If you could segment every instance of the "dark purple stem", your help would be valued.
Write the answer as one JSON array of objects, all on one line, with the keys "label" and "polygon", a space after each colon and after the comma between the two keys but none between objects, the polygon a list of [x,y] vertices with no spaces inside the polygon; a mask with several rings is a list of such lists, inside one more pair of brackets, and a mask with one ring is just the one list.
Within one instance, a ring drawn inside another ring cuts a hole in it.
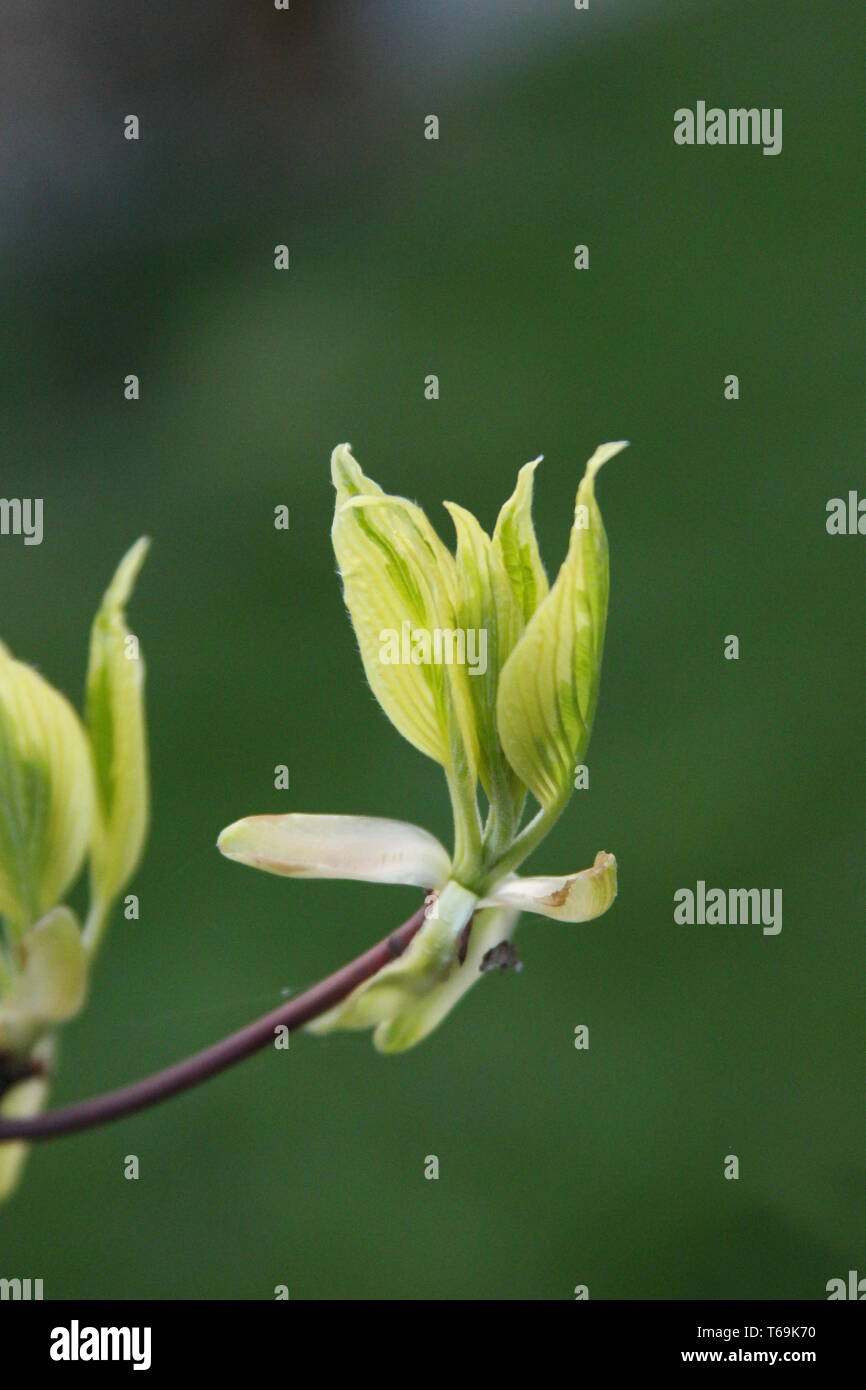
[{"label": "dark purple stem", "polygon": [[401,954],[422,925],[427,907],[422,906],[415,914],[382,941],[294,999],[190,1057],[144,1079],[84,1101],[64,1106],[28,1119],[0,1119],[0,1142],[21,1139],[32,1141],[55,1138],[85,1130],[153,1106],[216,1075],[273,1042],[275,1029],[282,1027],[294,1031],[342,1001],[351,991]]}]

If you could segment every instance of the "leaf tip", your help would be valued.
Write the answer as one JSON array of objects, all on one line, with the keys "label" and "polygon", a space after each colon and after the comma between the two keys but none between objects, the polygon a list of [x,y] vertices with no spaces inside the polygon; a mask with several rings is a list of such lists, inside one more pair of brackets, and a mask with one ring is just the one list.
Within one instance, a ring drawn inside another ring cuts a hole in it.
[{"label": "leaf tip", "polygon": [[631,445],[629,440],[620,440],[599,445],[587,463],[586,468],[586,476],[591,482],[605,464],[625,449]]}]

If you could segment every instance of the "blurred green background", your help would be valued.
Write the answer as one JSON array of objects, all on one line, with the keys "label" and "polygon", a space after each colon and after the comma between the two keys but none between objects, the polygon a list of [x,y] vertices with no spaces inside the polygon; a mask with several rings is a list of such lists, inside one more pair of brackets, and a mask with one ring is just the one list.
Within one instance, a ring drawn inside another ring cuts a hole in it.
[{"label": "blurred green background", "polygon": [[[577,870],[602,847],[618,855],[621,893],[611,913],[586,928],[524,919],[517,936],[524,972],[486,978],[428,1043],[396,1059],[377,1057],[366,1034],[293,1040],[153,1112],[33,1151],[20,1194],[0,1214],[0,1275],[44,1278],[46,1297],[269,1298],[280,1283],[296,1298],[570,1298],[579,1282],[596,1298],[824,1298],[827,1279],[866,1267],[864,1059],[864,539],[826,535],[826,501],[864,483],[862,199],[863,7],[842,3],[595,4],[580,14],[567,1],[478,5],[294,4],[289,12],[222,4],[88,4],[68,14],[55,4],[13,7],[6,20],[0,335],[4,495],[45,497],[45,543],[0,542],[3,641],[78,699],[90,619],[118,557],[142,531],[155,540],[130,616],[146,653],[155,817],[137,883],[141,921],[113,923],[86,1014],[65,1032],[55,1102],[95,1093],[169,1063],[299,991],[400,922],[418,903],[412,890],[274,880],[221,860],[213,845],[220,827],[245,813],[296,810],[393,815],[450,833],[442,774],[398,738],[366,688],[330,550],[329,450],[344,438],[385,488],[417,498],[451,539],[441,499],[460,500],[490,526],[522,463],[538,454],[536,525],[549,572],[563,557],[576,481],[598,441],[632,439],[598,485],[612,556],[612,603],[590,781],[531,865],[535,873]],[[697,102],[784,108],[784,149],[675,147],[672,112]],[[712,885],[784,889],[784,928],[674,926],[673,892],[702,878]],[[141,401],[123,400],[126,373],[141,375]],[[121,138],[127,112],[142,120],[137,145]],[[590,271],[572,269],[574,244],[590,245]],[[273,790],[274,764],[289,764],[290,791]],[[290,246],[291,271],[273,270],[275,244]],[[291,507],[290,532],[273,530],[273,508]],[[441,117],[439,142],[422,138],[427,113]],[[740,661],[722,659],[727,633],[740,636]],[[139,1155],[141,1180],[123,1180],[125,1155]],[[740,401],[722,398],[728,372],[740,375]],[[441,399],[424,400],[424,376],[439,374]],[[739,1155],[740,1181],[723,1180],[726,1154]],[[424,1181],[425,1155],[439,1156],[440,1181]],[[591,1029],[587,1053],[572,1046],[579,1023]]]}]

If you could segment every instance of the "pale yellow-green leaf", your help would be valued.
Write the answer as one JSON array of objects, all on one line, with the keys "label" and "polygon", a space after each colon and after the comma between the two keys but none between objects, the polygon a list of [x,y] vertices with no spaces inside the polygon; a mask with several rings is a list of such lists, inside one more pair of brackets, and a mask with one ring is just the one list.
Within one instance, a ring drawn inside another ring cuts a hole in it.
[{"label": "pale yellow-green leaf", "polygon": [[451,861],[445,849],[431,834],[415,825],[385,818],[291,813],[280,815],[257,815],[240,820],[222,830],[217,843],[221,852],[231,859],[280,875],[303,878],[334,878],[419,886],[438,890],[447,879]]},{"label": "pale yellow-green leaf", "polygon": [[483,901],[483,905],[506,907],[518,912],[528,912],[571,923],[590,921],[605,913],[614,901],[617,890],[617,870],[615,856],[600,850],[592,867],[567,876],[511,877],[503,881]]},{"label": "pale yellow-green leaf", "polygon": [[479,747],[479,769],[484,789],[492,803],[509,795],[518,806],[524,792],[503,755],[496,722],[496,703],[500,672],[536,606],[547,594],[547,581],[540,558],[531,517],[533,477],[538,458],[520,469],[514,493],[502,507],[491,540],[471,512],[453,503],[444,503],[453,520],[457,537],[458,622],[463,629],[486,634],[486,670],[480,675],[469,674],[467,684],[473,707]]},{"label": "pale yellow-green leaf", "polygon": [[[491,574],[492,559],[490,539],[472,514],[456,504],[445,502],[446,507],[453,520],[457,537],[456,563],[458,596],[456,612],[457,623],[469,643],[471,633],[476,659],[474,672],[468,667],[466,685],[472,708],[477,739],[481,781],[489,798],[493,797],[504,766],[495,720],[496,693],[501,662],[499,624]],[[483,652],[483,664],[477,657]]]},{"label": "pale yellow-green leaf", "polygon": [[624,442],[600,446],[588,464],[578,491],[568,553],[551,590],[536,610],[502,670],[497,701],[497,723],[503,748],[513,769],[543,807],[549,807],[566,798],[573,783],[573,769],[586,750],[593,723],[598,694],[608,601],[609,583],[607,540],[594,492],[594,477],[603,463],[627,446]]},{"label": "pale yellow-green leaf", "polygon": [[345,444],[333,451],[332,474],[337,493],[332,539],[343,583],[344,597],[354,626],[367,679],[385,713],[408,741],[447,768],[464,760],[473,768],[477,756],[465,668],[425,658],[424,641],[432,643],[435,633],[454,633],[456,584],[454,561],[420,508],[405,499],[387,495],[363,473]]},{"label": "pale yellow-green leaf", "polygon": [[61,906],[52,910],[24,935],[16,950],[17,968],[9,987],[0,998],[0,1051],[17,1052],[31,1045],[48,1027],[68,1020],[79,1013],[85,1002],[88,976],[88,962],[76,918],[68,908]]},{"label": "pale yellow-green leaf", "polygon": [[36,671],[13,658],[0,643],[0,910],[19,929],[33,922],[58,902],[78,873],[90,837],[94,811],[94,793],[91,760],[83,728],[71,705]]},{"label": "pale yellow-green leaf", "polygon": [[149,547],[147,538],[139,539],[124,556],[103,599],[92,628],[86,691],[86,718],[96,773],[97,805],[92,846],[92,876],[95,893],[104,904],[112,901],[122,890],[137,868],[146,838],[149,815],[149,784],[144,692],[145,668],[136,640],[128,630],[125,610]]},{"label": "pale yellow-green leaf", "polygon": [[[502,635],[502,659],[503,663],[520,636],[525,626],[547,594],[549,586],[540,555],[531,514],[534,474],[539,458],[522,466],[514,492],[501,509],[493,532],[492,545],[495,563],[494,576]],[[506,627],[505,614],[511,617],[511,627]]]}]

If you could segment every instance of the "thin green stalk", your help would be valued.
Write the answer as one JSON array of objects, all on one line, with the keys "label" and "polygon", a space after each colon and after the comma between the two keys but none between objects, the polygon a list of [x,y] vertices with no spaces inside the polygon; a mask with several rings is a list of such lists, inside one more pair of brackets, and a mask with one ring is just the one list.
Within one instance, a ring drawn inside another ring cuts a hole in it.
[{"label": "thin green stalk", "polygon": [[506,875],[515,871],[547,835],[559,819],[568,803],[568,793],[546,808],[541,808],[515,838],[509,849],[497,860],[482,881],[478,891],[480,896],[487,894]]},{"label": "thin green stalk", "polygon": [[102,940],[110,915],[111,903],[103,901],[98,895],[93,895],[91,899],[89,910],[82,932],[82,939],[84,946],[91,958],[95,957]]}]

